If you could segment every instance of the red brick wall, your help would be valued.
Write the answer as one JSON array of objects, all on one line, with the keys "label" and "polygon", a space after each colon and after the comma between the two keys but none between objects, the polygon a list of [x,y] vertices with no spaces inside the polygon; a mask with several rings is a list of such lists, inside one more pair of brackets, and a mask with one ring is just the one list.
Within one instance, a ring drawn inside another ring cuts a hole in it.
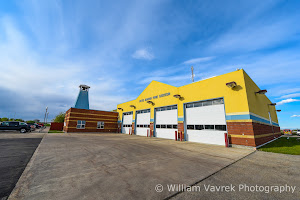
[{"label": "red brick wall", "polygon": [[184,132],[184,123],[178,123],[178,131],[179,131],[182,132],[180,131]]},{"label": "red brick wall", "polygon": [[[280,127],[277,127],[273,126],[273,130],[272,131],[272,126],[264,124],[253,122],[227,122],[227,128],[229,136],[229,140],[230,144],[242,145],[255,147],[259,145],[263,144],[275,138],[272,134],[271,136],[259,137],[260,135],[269,134],[274,132],[276,137],[280,136],[281,135],[276,133],[280,132]],[[253,138],[232,137],[229,135],[240,135],[253,136]]]},{"label": "red brick wall", "polygon": [[136,123],[132,122],[132,129],[131,134],[134,135],[135,128],[135,124]]},{"label": "red brick wall", "polygon": [[63,130],[64,123],[52,122],[51,123],[50,130],[54,130],[61,131]]},{"label": "red brick wall", "polygon": [[154,123],[152,122],[150,122],[150,135],[151,133],[153,137],[154,132],[153,134],[154,130]]},{"label": "red brick wall", "polygon": [[279,132],[275,133],[273,134],[275,135],[271,135],[266,137],[261,138],[257,138],[255,139],[256,145],[257,146],[264,144],[267,142],[271,141],[272,140],[281,136],[281,133]]},{"label": "red brick wall", "polygon": [[[118,113],[116,112],[105,111],[89,110],[84,109],[70,108],[66,113],[65,122],[66,120],[66,127],[64,127],[64,131],[67,132],[110,132],[117,133],[118,131]],[[78,129],[76,128],[78,120],[82,120],[86,121],[85,129]],[[103,121],[104,123],[104,129],[97,129],[97,122],[99,121]]]}]

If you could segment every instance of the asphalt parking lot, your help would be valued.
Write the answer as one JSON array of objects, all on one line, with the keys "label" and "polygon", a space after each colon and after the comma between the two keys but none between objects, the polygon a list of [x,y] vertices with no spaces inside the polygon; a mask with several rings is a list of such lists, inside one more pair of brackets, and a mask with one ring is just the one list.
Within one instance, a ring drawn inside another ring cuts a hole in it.
[{"label": "asphalt parking lot", "polygon": [[44,134],[21,134],[17,132],[0,132],[0,199],[6,199],[13,189],[35,150],[39,144]]},{"label": "asphalt parking lot", "polygon": [[47,134],[42,141],[37,152],[35,153],[11,195],[9,199],[28,199],[32,200],[37,199],[163,199],[175,193],[166,191],[158,192],[155,191],[155,185],[160,184],[165,185],[171,183],[182,183],[190,185],[206,177],[252,152],[254,150],[230,148],[226,148],[221,146],[209,145],[185,142],[178,142],[171,140],[124,135],[125,134]]}]

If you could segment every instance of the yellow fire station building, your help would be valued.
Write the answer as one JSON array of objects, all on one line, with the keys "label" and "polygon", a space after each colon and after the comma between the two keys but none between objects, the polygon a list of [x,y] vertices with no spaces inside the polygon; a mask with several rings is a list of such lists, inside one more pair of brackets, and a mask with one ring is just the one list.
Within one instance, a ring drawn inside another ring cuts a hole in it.
[{"label": "yellow fire station building", "polygon": [[127,134],[132,134],[144,136],[151,134],[158,138],[175,139],[175,132],[183,133],[185,141],[221,145],[225,145],[228,136],[230,146],[240,145],[257,147],[280,136],[280,128],[278,122],[275,105],[265,96],[266,90],[261,90],[242,68],[236,71],[179,87],[176,87],[156,81],[152,81],[136,99],[118,105],[117,110],[119,114],[118,124],[121,132]]}]

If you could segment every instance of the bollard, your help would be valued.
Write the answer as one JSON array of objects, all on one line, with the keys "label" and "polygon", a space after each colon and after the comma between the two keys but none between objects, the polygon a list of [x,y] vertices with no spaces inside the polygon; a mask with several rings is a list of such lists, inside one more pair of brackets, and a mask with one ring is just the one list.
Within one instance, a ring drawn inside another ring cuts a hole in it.
[{"label": "bollard", "polygon": [[225,147],[229,147],[228,133],[224,133],[225,141]]},{"label": "bollard", "polygon": [[182,130],[180,136],[180,141],[182,141]]},{"label": "bollard", "polygon": [[178,135],[176,130],[175,133],[175,141],[179,140],[177,138]]},{"label": "bollard", "polygon": [[147,128],[147,137],[150,137],[148,136],[149,134],[149,130]]}]

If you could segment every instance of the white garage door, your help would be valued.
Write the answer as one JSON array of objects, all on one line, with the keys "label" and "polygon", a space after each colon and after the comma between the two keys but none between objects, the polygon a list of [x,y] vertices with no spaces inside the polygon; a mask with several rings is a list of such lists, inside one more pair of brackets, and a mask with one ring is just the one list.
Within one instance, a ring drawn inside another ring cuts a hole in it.
[{"label": "white garage door", "polygon": [[155,116],[156,124],[155,122],[156,126],[155,133],[156,131],[156,137],[161,138],[171,139],[175,139],[175,131],[179,130],[177,128],[177,105],[173,105],[175,106],[170,106],[158,108],[156,108],[156,118]]},{"label": "white garage door", "polygon": [[124,113],[123,114],[123,120],[122,133],[129,134],[129,131],[131,134],[132,128],[132,122],[133,116],[133,112],[126,112]]},{"label": "white garage door", "polygon": [[150,109],[145,109],[147,110],[141,110],[136,112],[136,135],[145,136],[147,136],[147,133],[150,134]]},{"label": "white garage door", "polygon": [[223,99],[216,99],[214,100],[210,100],[193,103],[186,104],[186,123],[187,141],[212,144],[225,145],[225,139],[224,134],[226,131],[226,123],[225,114],[224,103]]}]

